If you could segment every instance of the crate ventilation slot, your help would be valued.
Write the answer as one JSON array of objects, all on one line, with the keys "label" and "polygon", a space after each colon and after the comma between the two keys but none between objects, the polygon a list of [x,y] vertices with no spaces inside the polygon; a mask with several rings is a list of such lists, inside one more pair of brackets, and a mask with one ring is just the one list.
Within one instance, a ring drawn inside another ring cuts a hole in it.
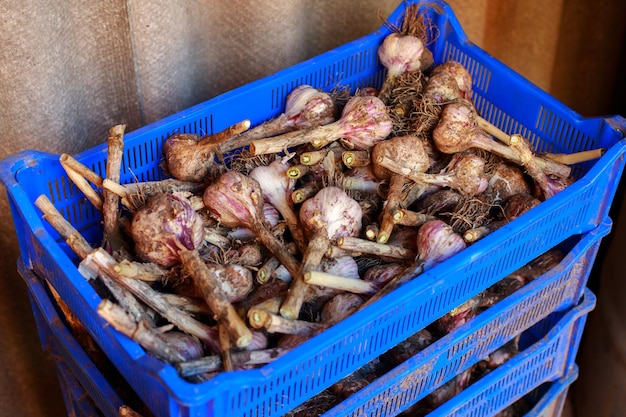
[{"label": "crate ventilation slot", "polygon": [[[153,138],[132,148],[125,149],[121,170],[121,183],[130,183],[146,181],[155,181],[165,178],[160,169],[160,161],[162,158],[162,146],[164,142],[170,134],[166,134]],[[194,133],[203,131],[202,122],[194,122],[185,126],[180,131],[183,133]],[[204,124],[206,127],[206,117]],[[151,167],[147,169],[144,167]]]},{"label": "crate ventilation slot", "polygon": [[[48,182],[49,197],[51,202],[56,205],[59,211],[65,219],[75,225],[79,225],[83,224],[90,219],[96,217],[97,215],[93,206],[74,184],[64,175]],[[59,206],[61,202],[64,206]]]},{"label": "crate ventilation slot", "polygon": [[[474,94],[474,100],[475,108],[480,116],[502,131],[509,135],[518,134],[529,140],[535,149],[539,147],[538,143],[541,143],[541,138],[534,132],[507,113],[500,109],[484,97]],[[544,152],[546,147],[544,143],[542,150]]]},{"label": "crate ventilation slot", "polygon": [[[336,88],[341,87],[349,87],[353,93],[357,88],[371,86],[378,86],[382,84],[382,80],[384,76],[384,71],[381,67],[377,57],[377,44],[376,48],[363,50],[311,72],[292,80],[277,87],[272,90],[272,109],[283,109],[287,95],[295,88],[300,85],[306,84],[327,91],[331,91]],[[377,71],[371,72],[372,67]],[[363,75],[370,72],[368,77]]]},{"label": "crate ventilation slot", "polygon": [[446,42],[443,54],[443,62],[451,60],[460,63],[468,70],[472,77],[473,89],[488,93],[491,77],[491,70],[484,66],[450,42]]},{"label": "crate ventilation slot", "polygon": [[[562,144],[562,148],[567,148],[570,153],[583,151],[592,149],[593,145],[592,139],[557,116],[547,108],[541,106],[537,117],[536,128],[541,132],[545,133],[546,136]],[[547,151],[542,149],[538,149],[538,151]]]}]

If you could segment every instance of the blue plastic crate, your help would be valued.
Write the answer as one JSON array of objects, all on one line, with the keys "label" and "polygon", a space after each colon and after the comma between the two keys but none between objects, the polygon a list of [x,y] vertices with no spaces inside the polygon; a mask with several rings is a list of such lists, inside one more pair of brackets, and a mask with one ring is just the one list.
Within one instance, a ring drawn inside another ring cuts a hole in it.
[{"label": "blue plastic crate", "polygon": [[[437,341],[408,361],[374,382],[363,390],[326,413],[325,416],[395,415],[426,395],[512,338],[535,324],[556,310],[563,310],[576,304],[581,297],[588,277],[602,239],[611,229],[611,221],[607,220],[592,232],[570,238],[558,247],[567,254],[557,266],[445,337]],[[42,284],[32,271],[25,270],[23,264],[19,264],[19,270],[28,286],[39,331],[43,334],[42,341],[53,342],[55,355],[76,372],[98,372],[63,326]],[[119,401],[115,396],[110,400],[102,393],[110,390],[109,384],[100,378],[91,376],[85,386],[88,393],[98,400],[97,405],[103,410],[113,410]],[[70,347],[59,346],[66,342]]]},{"label": "blue plastic crate", "polygon": [[96,407],[89,395],[78,382],[63,363],[58,363],[56,369],[59,382],[64,398],[68,417],[106,417]]},{"label": "blue plastic crate", "polygon": [[324,414],[324,417],[339,417],[371,415],[382,416],[393,416],[403,411],[513,338],[554,312],[574,306],[582,296],[602,238],[608,234],[611,228],[611,221],[606,221],[594,231],[568,241],[559,247],[570,251],[557,266],[444,337],[429,346],[411,358]]},{"label": "blue plastic crate", "polygon": [[577,379],[579,372],[578,367],[575,363],[567,370],[567,374],[556,381],[544,384],[525,397],[523,398],[532,406],[530,410],[524,417],[561,417],[571,384]]},{"label": "blue plastic crate", "polygon": [[[574,184],[479,242],[425,273],[402,288],[305,343],[273,363],[259,370],[232,373],[198,385],[180,379],[173,368],[147,355],[138,345],[107,328],[95,310],[101,298],[76,270],[76,258],[41,217],[33,202],[40,194],[46,194],[61,212],[95,245],[101,241],[100,215],[68,180],[55,155],[26,151],[5,159],[0,167],[0,175],[7,191],[23,260],[27,266],[48,279],[150,408],[158,415],[214,415],[269,416],[280,415],[315,395],[500,279],[571,236],[591,231],[605,220],[623,170],[626,122],[622,117],[600,118],[583,118],[468,41],[450,7],[442,2],[437,2],[441,7],[441,13],[428,9],[441,34],[431,46],[436,62],[454,59],[465,65],[474,77],[474,100],[478,110],[485,118],[508,131],[520,132],[530,139],[538,150],[567,153],[599,148],[608,149],[601,159],[576,166]],[[328,90],[338,86],[358,87],[381,84],[385,73],[377,59],[377,49],[389,29],[382,27],[378,31],[307,61],[242,87],[125,135],[122,182],[161,179],[159,167],[164,140],[173,132],[217,132],[243,119],[258,123],[282,112],[286,95],[296,86],[304,83]],[[101,145],[74,156],[102,176],[106,165],[106,145]],[[403,1],[390,19],[398,22],[406,6]]]},{"label": "blue plastic crate", "polygon": [[[593,308],[595,300],[588,290],[585,300],[573,309],[553,313],[533,327],[533,321],[543,313],[541,298],[553,299],[547,304],[564,306],[572,301],[580,299],[585,280],[601,239],[611,227],[607,224],[576,242],[562,263],[512,296],[483,313],[475,319],[434,344],[399,367],[357,394],[384,408],[373,406],[350,412],[350,407],[358,402],[356,395],[324,415],[346,416],[351,415],[395,415],[417,400],[409,395],[396,395],[404,389],[425,391],[423,381],[437,380],[437,386],[446,381],[453,372],[438,372],[434,369],[431,375],[423,369],[421,381],[402,368],[414,369],[426,358],[440,358],[463,347],[469,359],[462,366],[469,365],[511,338],[501,333],[484,343],[484,335],[489,330],[479,326],[485,322],[490,326],[507,319],[501,314],[501,310],[510,311],[520,308],[537,313],[521,325],[518,317],[510,324],[500,325],[508,329],[532,327],[526,331],[523,343],[531,346],[507,363],[511,370],[503,372],[498,368],[499,375],[493,380],[492,373],[471,388],[480,391],[479,386],[489,386],[491,390],[475,415],[483,417],[507,406],[529,392],[525,397],[532,408],[524,417],[559,417],[569,387],[577,376],[577,367],[573,362],[584,325],[584,316]],[[96,415],[117,416],[117,409],[121,402],[101,373],[87,357],[69,331],[63,325],[43,285],[32,271],[26,271],[21,263],[19,269],[27,284],[42,342],[58,361],[59,378],[68,409],[78,416]],[[447,415],[449,409],[475,401],[473,394],[463,393],[438,410],[435,415]],[[371,392],[387,388],[398,373],[404,378],[395,382],[395,394],[385,391],[377,395]],[[85,380],[84,371],[89,370],[88,382],[84,385],[79,384],[77,378]],[[518,388],[510,396],[507,390],[510,384]],[[531,374],[524,379],[515,380],[520,375]],[[497,397],[497,403],[488,402]],[[561,287],[569,283],[569,289]],[[471,415],[464,411],[459,415]],[[566,372],[559,378],[561,371]]]},{"label": "blue plastic crate", "polygon": [[120,397],[77,341],[59,315],[42,282],[33,272],[24,268],[21,259],[18,263],[18,271],[27,284],[28,294],[39,335],[42,347],[56,362],[57,373],[69,416],[96,416],[100,415],[112,417],[119,416],[118,408],[124,404]]},{"label": "blue plastic crate", "polygon": [[[510,360],[483,377],[428,415],[429,417],[444,416],[482,417],[492,415],[512,404],[546,382],[558,380],[566,376],[575,365],[575,360],[588,313],[595,307],[596,297],[590,290],[586,289],[581,302],[575,307],[566,312],[555,312],[523,334],[528,347]],[[548,403],[543,411],[548,411]],[[540,412],[542,405],[536,411]]]}]

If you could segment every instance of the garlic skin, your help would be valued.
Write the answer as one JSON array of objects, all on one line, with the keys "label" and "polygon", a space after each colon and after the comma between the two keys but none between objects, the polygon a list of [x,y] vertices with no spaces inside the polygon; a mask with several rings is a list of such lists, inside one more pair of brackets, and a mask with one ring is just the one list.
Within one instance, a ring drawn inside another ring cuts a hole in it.
[{"label": "garlic skin", "polygon": [[380,187],[380,180],[374,173],[374,169],[373,164],[368,164],[368,165],[351,168],[343,173],[341,185],[344,190],[348,191],[348,190],[361,193],[365,195],[375,195]]},{"label": "garlic skin", "polygon": [[[443,107],[440,120],[433,132],[433,140],[438,150],[447,154],[451,154],[464,151],[472,147],[477,147],[489,151],[494,151],[496,147],[501,148],[506,148],[506,145],[499,145],[479,129],[476,119],[477,114],[473,105],[469,102],[465,100],[458,100]],[[507,154],[513,154],[507,147]]]},{"label": "garlic skin", "polygon": [[488,186],[485,192],[489,200],[496,202],[501,202],[513,195],[520,193],[531,193],[530,184],[527,182],[521,169],[518,167],[504,162],[500,162],[493,168],[491,176],[489,177]]},{"label": "garlic skin", "polygon": [[313,197],[305,201],[300,208],[299,216],[306,234],[312,236],[322,230],[326,230],[326,235],[328,239],[335,239],[344,236],[358,236],[361,231],[362,210],[360,204],[346,194],[341,188],[330,186],[322,189]]},{"label": "garlic skin", "polygon": [[287,319],[295,319],[300,316],[300,311],[308,290],[315,287],[307,285],[302,276],[308,271],[317,271],[331,244],[332,240],[347,236],[359,236],[362,225],[362,210],[360,204],[339,187],[329,186],[320,190],[316,195],[302,203],[299,213],[299,217],[305,234],[310,237],[299,270],[294,273],[290,271],[293,279],[288,292],[280,308],[280,314]]},{"label": "garlic skin", "polygon": [[217,181],[206,188],[203,197],[203,201],[210,215],[224,226],[233,228],[238,227],[244,227],[253,231],[260,243],[264,245],[288,270],[292,276],[297,275],[300,268],[299,262],[289,252],[271,231],[263,211],[264,199],[260,185],[256,180],[236,171],[229,171],[221,175]]},{"label": "garlic skin", "polygon": [[254,141],[299,130],[322,126],[335,121],[335,101],[328,93],[314,88],[309,85],[301,85],[293,90],[286,96],[285,111],[273,119],[268,120],[231,138],[220,145],[220,152],[224,153],[250,145]]},{"label": "garlic skin", "polygon": [[252,337],[253,335],[252,342],[245,349],[251,351],[258,350],[267,349],[269,345],[267,337],[265,333],[258,331],[252,331]]},{"label": "garlic skin", "polygon": [[363,276],[363,280],[376,283],[382,286],[386,283],[405,270],[405,265],[398,263],[385,263],[387,264],[376,265],[371,267],[367,269]]},{"label": "garlic skin", "polygon": [[454,232],[451,226],[440,220],[432,220],[423,224],[418,231],[417,236],[418,259],[423,262],[423,269],[425,270],[437,265],[455,254],[466,248],[466,244],[461,235]]},{"label": "garlic skin", "polygon": [[531,209],[537,206],[541,203],[541,200],[528,193],[519,193],[511,196],[505,201],[503,213],[506,220],[510,221],[516,218],[525,213]]},{"label": "garlic skin", "polygon": [[[443,153],[450,154],[463,151],[473,147],[487,151],[500,156],[517,164],[522,164],[520,155],[509,146],[494,140],[480,129],[477,122],[477,114],[476,110],[471,102],[462,98],[455,101],[445,105],[441,111],[440,120],[432,132],[432,138],[438,150]],[[548,159],[532,156],[533,159],[546,174],[566,178],[571,174],[571,167]]]},{"label": "garlic skin", "polygon": [[418,137],[411,135],[390,138],[377,144],[373,147],[371,156],[373,163],[374,174],[381,179],[389,179],[394,173],[380,164],[383,157],[391,160],[400,162],[405,166],[415,172],[426,172],[431,165],[431,160],[423,145],[423,143]]},{"label": "garlic skin", "polygon": [[409,226],[400,226],[398,225],[391,236],[387,243],[387,244],[391,246],[403,248],[415,253],[416,251],[416,241],[417,231],[415,227]]},{"label": "garlic skin", "polygon": [[217,181],[205,189],[203,196],[203,201],[210,214],[216,218],[222,226],[234,228],[241,226],[252,228],[256,219],[263,219],[264,215],[263,208],[263,197],[261,189],[257,181],[242,174],[236,171],[229,171],[221,175]]},{"label": "garlic skin", "polygon": [[405,35],[398,33],[392,33],[384,39],[378,50],[378,57],[382,64],[388,71],[389,77],[394,78],[401,74],[416,71],[422,69],[422,57],[425,47],[422,41],[417,37],[410,35]]},{"label": "garlic skin", "polygon": [[[242,242],[254,240],[256,236],[253,231],[248,228],[244,227],[237,227],[230,230],[226,235],[231,239],[237,240]],[[263,211],[265,219],[271,229],[277,226],[280,221],[280,215],[276,208],[272,205],[268,203],[263,203]]]},{"label": "garlic skin", "polygon": [[447,61],[435,67],[431,72],[431,76],[444,72],[450,74],[453,78],[457,86],[462,98],[471,101],[473,92],[472,85],[472,77],[468,70],[463,65],[458,62],[450,60],[452,61]]},{"label": "garlic skin", "polygon": [[[348,100],[344,107],[341,118],[336,122],[339,126],[345,140],[358,150],[369,150],[377,143],[387,138],[392,131],[393,127],[393,122],[387,111],[385,104],[379,98],[372,96],[354,96]],[[312,145],[316,146],[315,141]]]},{"label": "garlic skin", "polygon": [[367,150],[380,141],[386,139],[393,129],[393,122],[383,101],[377,97],[371,96],[352,96],[343,108],[340,119],[326,125],[293,131],[280,135],[257,140],[250,143],[250,151],[253,156],[282,152],[286,149],[309,143],[316,148],[321,148],[343,138],[344,144],[358,150]]},{"label": "garlic skin", "polygon": [[207,266],[219,283],[221,290],[229,302],[234,303],[244,300],[249,294],[252,291],[254,278],[250,270],[242,266],[234,264],[225,265],[211,264],[207,264]]},{"label": "garlic skin", "polygon": [[327,93],[314,88],[309,85],[300,85],[293,90],[286,98],[286,106],[284,114],[287,120],[285,124],[301,129],[324,125],[334,121],[334,103],[332,97]]},{"label": "garlic skin", "polygon": [[444,184],[456,190],[465,196],[474,196],[483,192],[488,188],[488,180],[484,173],[484,169],[485,163],[483,159],[473,153],[465,152],[460,152],[453,155],[452,158],[443,173],[450,174],[450,179],[448,184]]},{"label": "garlic skin", "polygon": [[274,276],[278,279],[279,279],[288,283],[292,282],[293,277],[291,275],[287,269],[282,265],[279,266],[279,267],[275,269],[274,274]]},{"label": "garlic skin", "polygon": [[436,187],[437,189],[427,194],[418,200],[415,208],[417,212],[422,211],[431,215],[436,215],[453,210],[462,202],[463,198],[460,193],[452,189]]},{"label": "garlic skin", "polygon": [[169,347],[181,355],[186,360],[191,360],[201,358],[205,353],[202,342],[196,337],[180,331],[173,330],[161,334],[160,336],[166,343]]},{"label": "garlic skin", "polygon": [[335,324],[346,318],[359,308],[365,302],[359,295],[351,293],[341,293],[334,296],[328,301],[324,305],[321,312],[321,318],[322,322],[330,325]]},{"label": "garlic skin", "polygon": [[423,96],[425,100],[438,104],[442,104],[456,100],[463,96],[453,75],[445,71],[441,71],[430,75],[430,77],[424,87]]},{"label": "garlic skin", "polygon": [[360,279],[357,261],[351,256],[344,256],[336,258],[325,258],[322,262],[319,269],[323,272],[334,275],[350,278]]},{"label": "garlic skin", "polygon": [[265,201],[275,207],[284,220],[294,240],[299,251],[303,253],[307,245],[296,213],[294,209],[294,204],[291,196],[295,189],[296,179],[290,178],[287,172],[290,167],[289,164],[280,160],[276,160],[266,166],[260,166],[256,167],[250,172],[249,177],[257,181],[262,190]]},{"label": "garlic skin", "polygon": [[193,250],[203,245],[205,230],[202,218],[185,199],[169,193],[162,193],[149,198],[145,205],[134,214],[131,226],[131,234],[134,242],[137,255],[142,261],[153,262],[164,267],[170,267],[180,262],[178,252],[180,244],[189,250]]},{"label": "garlic skin", "polygon": [[378,96],[379,92],[375,87],[371,86],[365,86],[367,87],[362,87],[357,90],[354,95],[361,96]]},{"label": "garlic skin", "polygon": [[290,197],[295,188],[296,180],[291,178],[287,175],[287,171],[290,167],[289,164],[277,159],[268,165],[256,167],[250,171],[249,176],[257,181],[261,187],[264,199],[275,207],[284,216],[283,211],[288,211],[293,210],[293,204]]},{"label": "garlic skin", "polygon": [[209,142],[205,143],[200,136],[193,134],[174,134],[166,139],[163,145],[163,151],[168,172],[175,178],[182,181],[201,182],[211,171],[215,154],[216,145]]}]

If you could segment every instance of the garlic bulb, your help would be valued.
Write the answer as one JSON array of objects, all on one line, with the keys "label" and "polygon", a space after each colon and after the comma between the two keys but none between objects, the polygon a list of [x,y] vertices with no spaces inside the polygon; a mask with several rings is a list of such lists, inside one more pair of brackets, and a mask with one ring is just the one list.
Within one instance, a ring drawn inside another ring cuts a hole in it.
[{"label": "garlic bulb", "polygon": [[425,47],[423,43],[417,36],[405,35],[398,33],[392,33],[384,39],[378,50],[378,56],[381,62],[387,69],[390,77],[395,78],[403,73],[416,71],[422,69],[422,57]]},{"label": "garlic bulb", "polygon": [[137,255],[141,260],[156,263],[164,267],[170,267],[179,262],[178,250],[180,244],[189,250],[193,250],[201,246],[204,240],[204,224],[200,216],[185,199],[169,193],[162,193],[149,198],[144,207],[137,211],[132,219],[131,232]]}]

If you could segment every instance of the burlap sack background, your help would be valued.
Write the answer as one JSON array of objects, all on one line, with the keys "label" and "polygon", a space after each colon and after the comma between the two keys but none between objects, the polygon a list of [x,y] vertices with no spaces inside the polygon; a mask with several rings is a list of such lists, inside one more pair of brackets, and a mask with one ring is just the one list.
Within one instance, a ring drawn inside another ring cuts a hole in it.
[{"label": "burlap sack background", "polygon": [[[110,126],[124,122],[130,131],[243,84],[269,74],[368,33],[380,25],[378,13],[386,18],[401,0],[333,0],[249,1],[188,0],[158,1],[120,0],[47,2],[42,0],[0,1],[0,159],[28,148],[55,153],[76,153],[103,141]],[[624,9],[619,0],[579,0],[471,1],[453,0],[449,1],[470,39],[585,116],[623,113],[623,71]],[[0,243],[2,276],[0,286],[0,416],[58,416],[65,413],[52,362],[42,353],[23,283],[14,268],[19,252],[4,191],[0,203]]]}]

